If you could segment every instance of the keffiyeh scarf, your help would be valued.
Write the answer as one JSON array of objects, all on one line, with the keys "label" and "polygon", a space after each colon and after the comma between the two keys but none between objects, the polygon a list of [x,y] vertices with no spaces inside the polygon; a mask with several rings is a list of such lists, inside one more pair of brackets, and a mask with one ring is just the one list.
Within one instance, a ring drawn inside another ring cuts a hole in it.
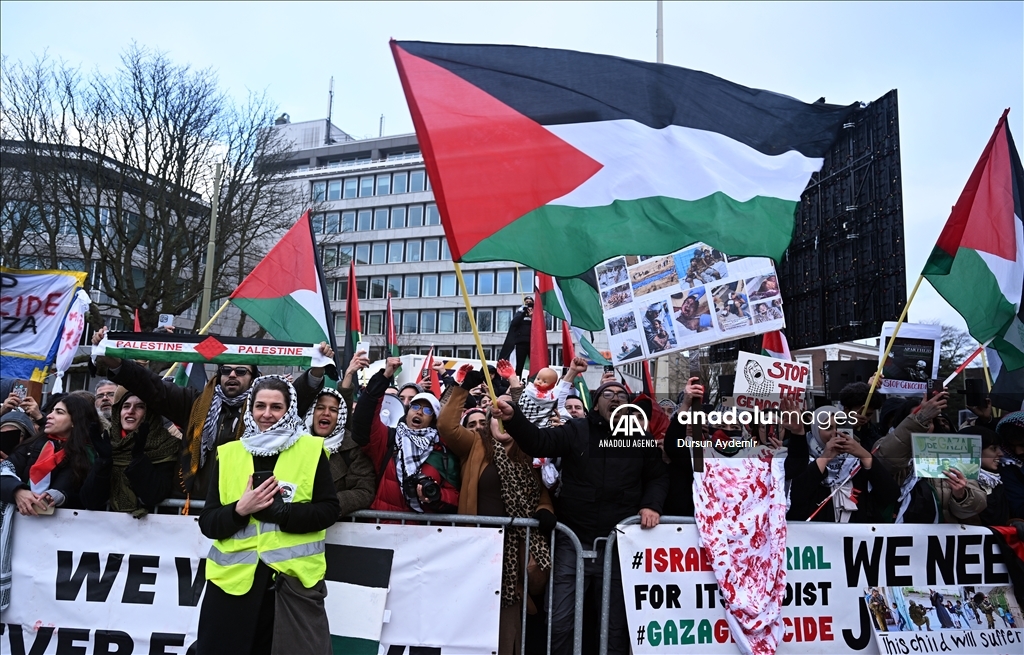
[{"label": "keffiyeh scarf", "polygon": [[[403,421],[396,426],[396,444],[397,458],[400,465],[396,467],[396,473],[400,489],[404,489],[404,481],[407,476],[416,474],[433,451],[433,446],[438,440],[438,431],[432,427],[416,429],[411,428]],[[410,497],[406,495],[407,501],[413,510],[420,513],[424,512],[417,497]]]},{"label": "keffiyeh scarf", "polygon": [[243,415],[245,429],[241,441],[245,450],[255,457],[264,457],[276,455],[293,445],[304,433],[304,425],[297,413],[297,401],[295,388],[283,376],[269,375],[255,379],[251,388],[251,398],[255,399],[256,394],[262,382],[271,379],[277,379],[288,385],[290,400],[286,414],[276,423],[265,431],[261,432],[252,412],[250,403]]},{"label": "keffiyeh scarf", "polygon": [[214,450],[217,434],[217,427],[223,405],[227,405],[231,407],[241,407],[247,400],[251,392],[251,388],[236,397],[230,398],[224,394],[222,388],[219,384],[214,387],[214,393],[201,433],[200,468],[204,467],[207,454]]},{"label": "keffiyeh scarf", "polygon": [[321,397],[325,395],[330,395],[338,399],[338,419],[334,430],[324,438],[324,448],[331,454],[336,453],[342,444],[348,420],[348,411],[347,404],[339,391],[325,387],[317,396],[317,402],[308,410],[304,420],[305,429],[310,434],[315,434],[314,427],[314,413]]}]

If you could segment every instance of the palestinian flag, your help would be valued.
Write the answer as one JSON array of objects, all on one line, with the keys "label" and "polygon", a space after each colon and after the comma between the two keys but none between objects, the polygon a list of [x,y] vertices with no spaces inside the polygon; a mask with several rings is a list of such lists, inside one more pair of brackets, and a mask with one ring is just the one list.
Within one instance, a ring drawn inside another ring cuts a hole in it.
[{"label": "palestinian flag", "polygon": [[356,280],[354,258],[350,262],[350,268],[348,280],[348,289],[346,301],[346,326],[344,346],[342,357],[342,364],[346,367],[355,355],[357,346],[361,340],[361,321],[358,297],[358,288]]},{"label": "palestinian flag", "polygon": [[980,343],[989,343],[999,354],[1006,369],[1024,368],[1024,318],[1021,305],[1022,289],[1024,282],[1024,229],[1022,221],[1022,189],[1024,185],[1024,169],[1008,127],[1006,110],[1003,114],[948,219],[924,268],[923,274],[937,291],[966,321],[970,335]]},{"label": "palestinian flag", "polygon": [[385,620],[385,606],[393,566],[394,550],[327,543],[325,549],[326,567],[325,582],[328,592],[324,603],[327,611],[333,653],[340,655],[378,655],[381,635]]},{"label": "palestinian flag", "polygon": [[791,241],[797,204],[812,175],[823,165],[823,156],[858,106],[811,105],[776,93],[743,87],[705,73],[665,65],[569,51],[512,46],[393,42],[391,46],[455,262],[512,260],[555,276],[573,277],[614,256],[667,254],[699,240],[733,256],[769,256],[779,261]]},{"label": "palestinian flag", "polygon": [[596,276],[592,268],[585,273],[574,278],[555,278],[540,272],[536,272],[536,284],[541,296],[544,311],[562,320],[564,326],[568,324],[574,337],[586,354],[590,362],[605,365],[611,364],[592,343],[583,336],[583,330],[595,331],[605,329],[602,309],[596,289]]},{"label": "palestinian flag", "polygon": [[325,284],[308,210],[231,294],[229,300],[277,339],[314,343],[326,342],[335,348],[334,332],[329,318],[332,314],[325,290]]},{"label": "palestinian flag", "polygon": [[762,344],[762,356],[777,358],[787,360],[792,360],[792,356],[789,348],[788,341],[785,336],[781,331],[772,331],[764,334]]},{"label": "palestinian flag", "polygon": [[[392,300],[390,292],[387,299],[386,314],[386,356],[393,357],[399,357],[399,347],[397,342],[396,331],[392,306]],[[401,371],[401,367],[398,367],[395,372],[396,379]]]},{"label": "palestinian flag", "polygon": [[336,371],[333,360],[327,358],[320,351],[319,344],[301,343],[245,338],[233,338],[218,336],[156,333],[108,332],[98,345],[92,347],[93,362],[101,355],[125,359],[165,362],[228,364],[253,364],[259,366],[283,366],[326,367],[330,376],[336,380]]},{"label": "palestinian flag", "polygon": [[207,379],[204,365],[193,361],[192,363],[180,364],[177,368],[175,373],[174,382],[178,387],[190,387],[202,391],[207,383]]}]

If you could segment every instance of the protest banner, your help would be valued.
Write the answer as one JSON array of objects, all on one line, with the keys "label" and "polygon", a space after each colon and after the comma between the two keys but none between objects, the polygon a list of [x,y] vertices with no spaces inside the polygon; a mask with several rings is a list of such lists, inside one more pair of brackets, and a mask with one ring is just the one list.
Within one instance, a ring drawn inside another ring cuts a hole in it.
[{"label": "protest banner", "polygon": [[982,442],[980,436],[964,434],[912,434],[912,448],[915,474],[919,477],[945,479],[944,471],[954,468],[960,471],[968,480],[977,480],[981,467]]},{"label": "protest banner", "polygon": [[[903,323],[882,368],[884,379],[879,392],[906,395],[914,395],[923,394],[928,388],[929,381],[938,377],[941,336],[941,325]],[[883,323],[879,345],[879,359],[885,355],[885,347],[897,324],[891,321]]]},{"label": "protest banner", "polygon": [[334,362],[320,352],[318,345],[269,340],[218,336],[154,333],[109,332],[92,350],[93,359],[100,356],[168,362],[192,362],[222,364],[251,364],[273,366],[333,367]]},{"label": "protest banner", "polygon": [[0,351],[0,367],[4,377],[21,378],[41,382],[45,379],[48,367],[53,363],[63,330],[64,323],[76,291],[84,284],[86,273],[56,270],[19,270],[0,267],[0,333],[2,340]]},{"label": "protest banner", "polygon": [[[11,603],[0,622],[0,653],[15,655],[52,655],[56,653],[158,653],[181,655],[194,648],[205,579],[205,559],[212,543],[200,533],[196,518],[150,514],[141,520],[119,513],[58,510],[50,517],[14,517]],[[342,522],[327,530],[327,612],[336,652],[387,652],[394,646],[400,653],[414,647],[433,649],[443,655],[493,652],[497,646],[503,537],[501,529],[361,524]],[[443,608],[445,620],[438,620],[437,608]]]},{"label": "protest banner", "polygon": [[803,397],[810,379],[810,365],[798,362],[740,352],[736,367],[736,372],[731,403],[738,408],[751,410],[756,407],[761,410],[778,409],[780,400],[788,398],[799,399]]},{"label": "protest banner", "polygon": [[785,324],[777,275],[771,259],[755,257],[732,258],[702,243],[696,243],[671,254],[653,257],[633,256],[617,257],[599,264],[595,269],[613,362],[617,365],[680,350],[731,340],[784,328]]},{"label": "protest banner", "polygon": [[[1020,653],[1024,647],[1021,615],[996,540],[986,528],[954,525],[878,525],[789,523],[784,557],[787,574],[782,617],[785,631],[778,653],[879,653],[883,655],[917,653]],[[662,524],[646,531],[637,525],[621,526],[617,537],[625,603],[634,653],[735,653],[715,577],[694,525]],[[940,591],[945,600],[972,599],[980,592],[991,600],[995,621],[961,619],[945,630],[931,613],[931,632],[914,624],[901,632],[900,614],[890,612],[894,601],[900,609],[904,599],[919,598],[922,590]],[[866,601],[879,588],[891,608],[884,618],[887,631],[875,637],[877,623]]]},{"label": "protest banner", "polygon": [[78,289],[65,320],[57,351],[55,357],[55,369],[56,377],[51,393],[59,393],[63,392],[63,378],[65,373],[71,366],[84,330],[91,300],[88,294],[84,289]]}]

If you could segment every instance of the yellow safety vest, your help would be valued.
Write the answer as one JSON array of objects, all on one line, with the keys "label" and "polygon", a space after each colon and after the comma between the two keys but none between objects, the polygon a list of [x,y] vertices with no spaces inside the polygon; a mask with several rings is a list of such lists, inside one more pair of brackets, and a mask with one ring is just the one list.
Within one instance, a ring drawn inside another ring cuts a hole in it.
[{"label": "yellow safety vest", "polygon": [[[252,588],[257,562],[261,560],[276,571],[295,577],[308,589],[324,578],[326,570],[325,547],[326,530],[300,534],[282,532],[277,524],[259,521],[250,515],[248,524],[229,538],[216,540],[211,547],[206,564],[206,578],[230,595],[243,595]],[[319,459],[324,450],[322,438],[305,435],[279,455],[273,473],[279,483],[289,483],[292,503],[308,503],[312,499],[314,479]],[[239,440],[218,447],[219,473],[219,500],[225,506],[240,499],[254,470],[254,460]]]}]

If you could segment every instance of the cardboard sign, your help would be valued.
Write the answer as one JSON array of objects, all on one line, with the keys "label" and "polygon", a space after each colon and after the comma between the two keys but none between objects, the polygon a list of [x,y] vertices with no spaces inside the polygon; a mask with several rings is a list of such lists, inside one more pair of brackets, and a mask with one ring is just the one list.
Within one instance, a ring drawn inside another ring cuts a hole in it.
[{"label": "cardboard sign", "polygon": [[[939,360],[941,339],[941,326],[928,324],[905,324],[901,327],[883,367],[884,380],[879,392],[903,395],[914,395],[923,394],[927,389],[930,380],[938,377]],[[896,322],[885,322],[882,328],[879,349],[879,359],[883,356]]]},{"label": "cardboard sign", "polygon": [[733,391],[733,401],[736,407],[750,409],[756,407],[763,410],[778,409],[781,399],[799,399],[803,397],[810,379],[810,366],[803,363],[739,352]]},{"label": "cardboard sign", "polygon": [[957,434],[912,434],[913,458],[917,477],[947,479],[944,471],[954,468],[960,471],[968,480],[977,480],[981,465],[982,438],[977,435]]}]

